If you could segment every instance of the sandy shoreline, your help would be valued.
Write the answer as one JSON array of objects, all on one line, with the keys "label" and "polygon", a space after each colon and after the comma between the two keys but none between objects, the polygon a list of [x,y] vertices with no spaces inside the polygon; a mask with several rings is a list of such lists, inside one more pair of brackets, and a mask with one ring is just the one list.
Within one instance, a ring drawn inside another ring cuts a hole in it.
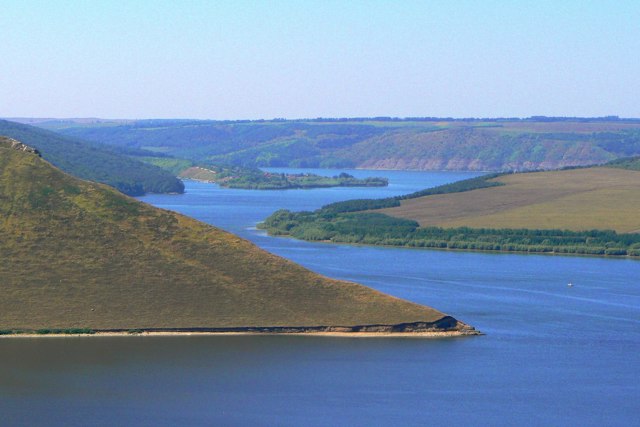
[{"label": "sandy shoreline", "polygon": [[104,332],[96,331],[95,333],[87,334],[70,334],[54,333],[48,334],[24,333],[0,335],[0,339],[9,338],[67,338],[90,337],[158,337],[191,336],[305,336],[328,337],[361,338],[442,338],[459,337],[481,335],[477,330],[472,333],[468,331],[441,331],[419,332],[336,332],[332,331],[328,332],[323,331],[319,332],[241,332],[237,331],[225,332],[191,331],[193,332],[147,331],[133,333],[129,332]]}]

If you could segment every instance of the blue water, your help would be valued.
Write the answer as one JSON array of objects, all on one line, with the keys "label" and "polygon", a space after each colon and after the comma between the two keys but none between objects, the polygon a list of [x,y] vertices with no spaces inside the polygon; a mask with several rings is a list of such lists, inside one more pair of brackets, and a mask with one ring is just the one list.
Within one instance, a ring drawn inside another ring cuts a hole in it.
[{"label": "blue water", "polygon": [[155,205],[178,211],[239,234],[268,250],[325,275],[359,282],[391,294],[438,308],[484,331],[486,336],[451,339],[372,339],[299,337],[145,337],[0,340],[0,425],[371,425],[427,425],[624,426],[640,424],[640,262],[620,259],[478,253],[320,244],[269,237],[253,227],[277,208],[312,209],[336,200],[401,194],[475,175],[471,174],[382,171],[347,171],[356,176],[388,175],[392,184],[387,188],[342,188],[307,190],[265,191],[219,189],[216,185],[188,182],[185,196],[149,195],[142,199]]}]

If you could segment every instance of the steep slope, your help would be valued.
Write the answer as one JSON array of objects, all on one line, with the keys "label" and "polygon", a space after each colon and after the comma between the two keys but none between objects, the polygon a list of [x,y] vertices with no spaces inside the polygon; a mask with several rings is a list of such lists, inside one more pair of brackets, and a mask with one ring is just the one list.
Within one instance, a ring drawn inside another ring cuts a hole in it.
[{"label": "steep slope", "polygon": [[19,140],[38,149],[44,158],[63,170],[78,177],[103,183],[113,186],[122,192],[129,195],[141,195],[146,192],[159,193],[181,193],[185,190],[182,182],[170,173],[158,167],[135,160],[117,152],[111,147],[106,147],[59,135],[55,133],[27,125],[8,121],[0,120],[0,134]]},{"label": "steep slope", "polygon": [[377,169],[454,170],[493,171],[513,170],[554,169],[569,166],[603,163],[615,157],[615,154],[604,149],[590,136],[578,134],[536,134],[522,131],[511,133],[499,128],[466,127],[437,130],[428,132],[412,129],[389,132],[335,152],[336,157],[345,159],[362,168]]},{"label": "steep slope", "polygon": [[0,329],[89,328],[98,330],[153,329],[174,329],[304,331],[333,329],[344,330],[407,330],[468,331],[468,327],[439,311],[385,295],[360,285],[328,279],[262,250],[242,239],[184,216],[152,207],[125,196],[106,186],[80,180],[62,172],[12,140],[0,137],[0,325]]}]

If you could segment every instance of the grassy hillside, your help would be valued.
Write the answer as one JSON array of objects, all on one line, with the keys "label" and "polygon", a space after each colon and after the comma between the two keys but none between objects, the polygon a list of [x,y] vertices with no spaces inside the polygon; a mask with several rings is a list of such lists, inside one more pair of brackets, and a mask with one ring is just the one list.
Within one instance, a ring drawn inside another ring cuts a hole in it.
[{"label": "grassy hillside", "polygon": [[286,235],[306,240],[435,248],[582,254],[620,256],[640,256],[640,176],[635,160],[626,160],[607,167],[595,167],[558,171],[484,176],[416,193],[400,198],[373,200],[353,200],[326,206],[314,212],[301,212],[277,211],[260,226],[274,235]]},{"label": "grassy hillside", "polygon": [[0,330],[20,330],[85,328],[98,330],[121,329],[153,329],[309,327],[413,324],[414,329],[461,329],[464,325],[436,310],[391,297],[359,285],[325,278],[282,258],[272,255],[233,235],[181,215],[146,205],[103,185],[80,180],[62,172],[34,154],[9,148],[10,141],[0,138],[0,311]]},{"label": "grassy hillside", "polygon": [[141,150],[133,148],[124,148],[106,147],[59,135],[55,133],[31,126],[8,121],[0,120],[0,134],[19,140],[38,149],[44,158],[63,170],[78,177],[107,184],[129,195],[141,195],[146,192],[161,193],[181,193],[185,190],[182,182],[170,173],[158,167],[132,159],[130,155],[144,155]]},{"label": "grassy hillside", "polygon": [[52,121],[37,124],[67,134],[110,145],[142,148],[192,160],[198,163],[209,162],[255,167],[265,166],[318,167],[339,168],[352,167],[386,169],[457,170],[501,171],[563,168],[567,166],[598,164],[618,158],[640,154],[640,120],[557,118],[536,117],[527,119],[483,119],[479,120],[427,119],[336,119],[217,122],[211,121],[148,120],[144,121],[84,123]]}]

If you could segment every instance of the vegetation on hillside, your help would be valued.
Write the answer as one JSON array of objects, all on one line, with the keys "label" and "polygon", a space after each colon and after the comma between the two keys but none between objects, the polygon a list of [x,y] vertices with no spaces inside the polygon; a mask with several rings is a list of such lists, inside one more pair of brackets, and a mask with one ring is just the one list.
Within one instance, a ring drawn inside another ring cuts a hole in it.
[{"label": "vegetation on hillside", "polygon": [[604,166],[610,167],[631,170],[640,171],[640,157],[630,157],[628,158],[623,158],[612,161]]},{"label": "vegetation on hillside", "polygon": [[536,117],[528,119],[453,119],[427,118],[397,119],[379,118],[251,121],[185,121],[157,120],[105,123],[83,123],[51,122],[38,124],[63,133],[110,145],[142,148],[202,163],[229,164],[252,167],[284,166],[295,167],[406,169],[439,170],[519,171],[605,163],[612,159],[640,154],[640,121],[612,118],[556,118]]},{"label": "vegetation on hillside", "polygon": [[71,331],[189,329],[249,328],[254,331],[336,327],[341,330],[358,330],[367,325],[391,325],[420,324],[422,328],[458,329],[464,326],[438,311],[385,295],[357,284],[328,279],[284,259],[268,253],[233,235],[176,213],[155,208],[125,196],[107,186],[78,179],[62,172],[35,154],[16,150],[0,138],[0,289],[0,332],[39,331],[46,333]]},{"label": "vegetation on hillside", "polygon": [[206,167],[195,166],[182,171],[179,176],[183,178],[192,179],[216,183],[223,187],[231,188],[268,190],[275,189],[301,189],[335,187],[339,186],[352,187],[362,186],[367,187],[387,186],[389,181],[385,178],[373,177],[358,179],[346,173],[330,177],[307,173],[295,174],[275,173],[263,171],[259,169],[236,166],[211,165]]},{"label": "vegetation on hillside", "polygon": [[128,156],[137,155],[144,155],[149,153],[134,147],[128,148],[116,148],[89,143],[73,138],[66,137],[43,129],[4,120],[0,120],[0,135],[7,136],[23,142],[38,149],[44,158],[64,171],[80,178],[103,183],[111,186],[126,194],[134,196],[142,195],[147,192],[158,193],[181,193],[185,190],[182,182],[170,173],[158,167],[135,160]]}]

